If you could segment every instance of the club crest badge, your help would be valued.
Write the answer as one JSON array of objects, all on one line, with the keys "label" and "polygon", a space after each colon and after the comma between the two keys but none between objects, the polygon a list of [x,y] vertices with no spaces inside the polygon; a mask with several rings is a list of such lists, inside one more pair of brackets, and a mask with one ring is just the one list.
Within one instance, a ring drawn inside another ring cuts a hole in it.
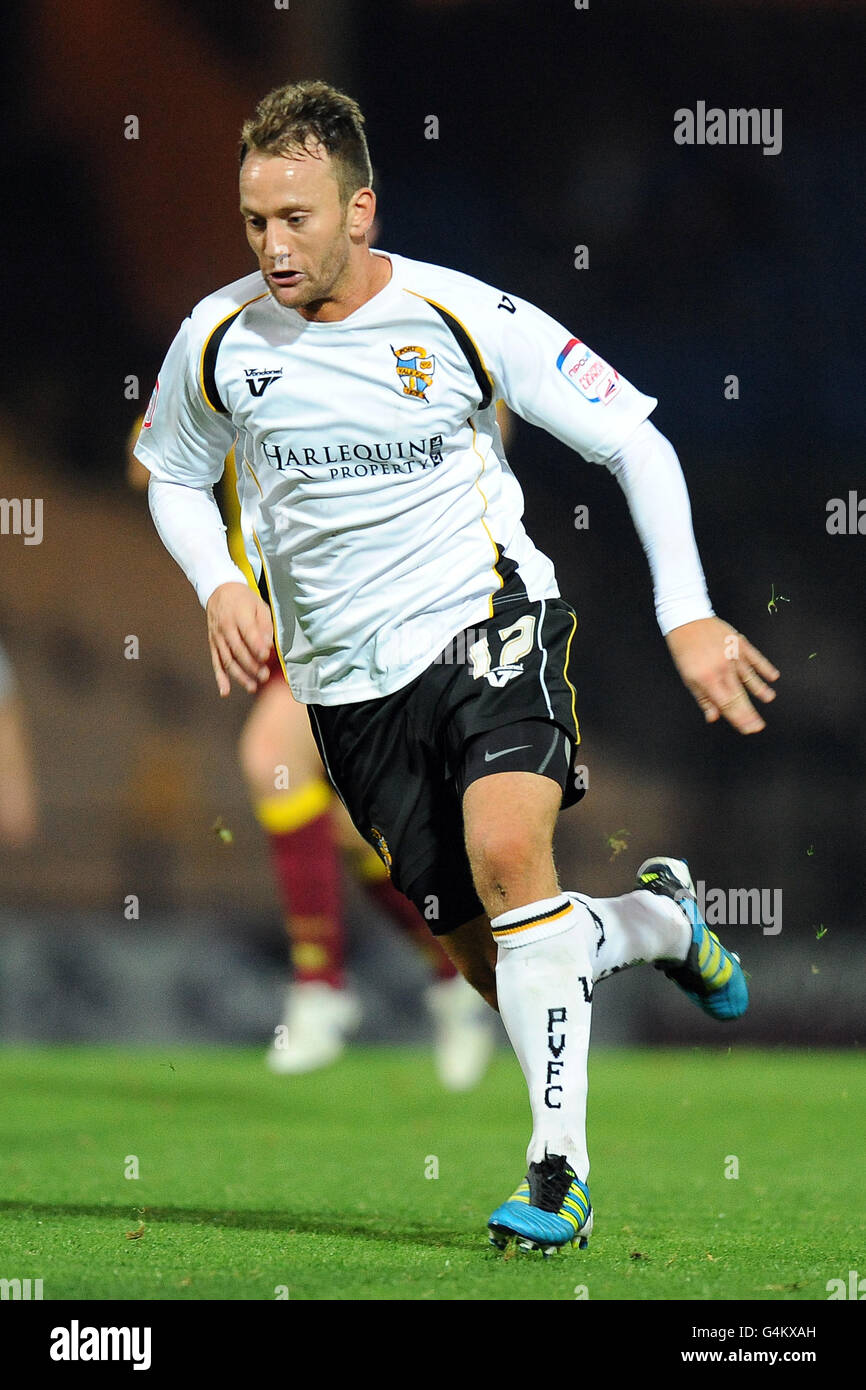
[{"label": "club crest badge", "polygon": [[430,388],[435,370],[435,357],[427,355],[424,348],[416,345],[410,345],[398,349],[390,348],[396,360],[396,370],[404,395],[427,401],[426,391]]}]

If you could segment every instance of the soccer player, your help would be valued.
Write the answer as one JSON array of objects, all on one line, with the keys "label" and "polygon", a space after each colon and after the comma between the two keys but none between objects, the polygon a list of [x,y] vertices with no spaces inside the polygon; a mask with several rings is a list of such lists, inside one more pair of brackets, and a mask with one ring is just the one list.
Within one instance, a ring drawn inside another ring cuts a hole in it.
[{"label": "soccer player", "polygon": [[[362,839],[327,781],[304,708],[294,701],[274,651],[268,660],[270,678],[259,687],[240,736],[239,757],[255,815],[266,836],[292,962],[292,979],[286,991],[282,1019],[265,1058],[271,1071],[287,1077],[320,1069],[337,1060],[363,1017],[359,998],[347,985],[344,967],[346,932],[341,870],[341,857],[376,908],[411,941],[426,962],[431,977],[423,995],[433,1024],[435,1069],[444,1088],[454,1091],[468,1091],[480,1083],[496,1047],[496,1023],[482,999],[466,982],[410,902],[392,883],[380,856]],[[230,450],[217,494],[231,555],[254,588],[256,583],[245,553],[240,523],[235,452]],[[139,416],[129,447],[127,480],[136,491],[148,487],[150,472],[130,453],[143,423]],[[289,785],[277,787],[277,769],[290,771]]]},{"label": "soccer player", "polygon": [[[675,664],[710,723],[724,717],[745,735],[765,727],[750,697],[769,702],[777,670],[746,638],[713,613],[694,539],[687,492],[675,451],[647,419],[655,404],[563,326],[530,303],[455,271],[368,247],[366,235],[376,210],[362,114],[352,99],[320,81],[280,87],[264,98],[241,132],[240,211],[259,269],[204,299],[181,326],[161,370],[136,452],[151,471],[150,504],[159,534],[195,587],[204,608],[217,688],[226,697],[233,681],[251,692],[265,679],[273,642],[296,698],[306,704],[323,762],[354,823],[390,869],[392,881],[415,903],[467,979],[501,1014],[528,1086],[533,1123],[524,1183],[489,1219],[490,1239],[544,1250],[587,1238],[592,1226],[585,1127],[588,1047],[594,981],[634,963],[656,961],[703,1011],[721,1020],[740,1016],[749,998],[739,961],[706,929],[686,862],[662,855],[640,866],[634,892],[598,900],[560,887],[551,850],[556,814],[581,798],[571,763],[579,736],[569,662],[576,615],[558,592],[552,564],[523,530],[521,491],[505,457],[494,413],[497,398],[617,477],[650,563],[658,620]],[[266,602],[251,590],[229,556],[211,490],[236,439],[245,530]]]}]

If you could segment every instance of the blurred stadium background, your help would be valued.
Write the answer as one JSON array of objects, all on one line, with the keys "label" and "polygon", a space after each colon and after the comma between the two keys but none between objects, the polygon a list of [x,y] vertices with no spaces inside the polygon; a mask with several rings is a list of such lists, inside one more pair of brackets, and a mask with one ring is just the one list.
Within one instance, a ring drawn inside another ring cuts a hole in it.
[{"label": "blurred stadium background", "polygon": [[[235,752],[248,697],[216,698],[197,599],[156,538],[144,502],[124,484],[124,443],[179,322],[201,296],[252,268],[235,209],[236,133],[260,95],[284,80],[319,75],[346,87],[364,107],[380,194],[381,247],[464,270],[538,303],[661,400],[654,419],[681,453],[715,610],[736,624],[783,669],[779,697],[758,739],[705,727],[655,628],[647,567],[614,482],[518,420],[510,457],[526,493],[528,530],[556,563],[562,591],[578,608],[577,683],[590,795],[560,825],[562,881],[596,895],[628,890],[633,869],[651,851],[685,853],[708,886],[782,891],[782,931],[766,935],[759,923],[727,929],[753,974],[754,1005],[735,1036],[758,1043],[858,1044],[863,1030],[864,536],[826,534],[826,502],[864,484],[863,165],[865,6],[857,3],[595,3],[579,12],[566,0],[320,0],[283,9],[261,0],[216,7],[204,0],[69,0],[63,6],[33,0],[5,7],[2,250],[6,279],[0,377],[0,497],[43,500],[43,542],[0,535],[0,639],[10,658],[33,759],[37,826],[6,830],[0,850],[0,1034],[6,1041],[268,1041],[278,1016],[288,959],[264,844],[248,807]],[[425,1036],[421,965],[360,900],[351,897],[352,971],[367,1005],[363,1039],[417,1041]],[[651,971],[638,971],[600,993],[593,1026],[600,1042],[717,1040],[712,1028]],[[673,111],[696,104],[783,108],[783,153],[773,158],[752,147],[686,148],[673,143]],[[724,399],[724,377],[738,375],[739,400]],[[589,506],[589,529],[574,529],[577,505]],[[139,139],[123,138],[126,116],[139,118]],[[424,139],[426,116],[439,118],[438,140]],[[589,269],[575,269],[575,246],[588,247]],[[229,845],[212,831],[218,819],[234,833]],[[124,915],[129,894],[140,900],[137,920]]]}]

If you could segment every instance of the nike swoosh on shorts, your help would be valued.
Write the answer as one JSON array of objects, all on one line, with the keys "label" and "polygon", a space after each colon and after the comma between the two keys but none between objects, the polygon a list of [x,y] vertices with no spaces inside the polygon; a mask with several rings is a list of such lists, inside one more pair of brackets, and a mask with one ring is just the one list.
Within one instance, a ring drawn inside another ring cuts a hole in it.
[{"label": "nike swoosh on shorts", "polygon": [[489,762],[494,760],[511,752],[520,751],[529,747],[532,745],[522,745],[506,749],[492,754],[488,751],[485,752],[485,762]]}]

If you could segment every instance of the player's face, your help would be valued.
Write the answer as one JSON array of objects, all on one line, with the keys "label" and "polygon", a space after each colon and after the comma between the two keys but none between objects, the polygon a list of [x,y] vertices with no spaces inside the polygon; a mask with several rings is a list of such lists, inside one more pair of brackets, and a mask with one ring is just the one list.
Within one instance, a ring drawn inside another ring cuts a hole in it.
[{"label": "player's face", "polygon": [[303,154],[296,157],[252,153],[244,160],[240,177],[241,211],[245,224],[247,238],[271,292],[278,303],[300,310],[339,296],[350,277],[351,232],[357,230],[354,203],[341,207],[339,188],[332,163],[325,150],[319,156]]}]

